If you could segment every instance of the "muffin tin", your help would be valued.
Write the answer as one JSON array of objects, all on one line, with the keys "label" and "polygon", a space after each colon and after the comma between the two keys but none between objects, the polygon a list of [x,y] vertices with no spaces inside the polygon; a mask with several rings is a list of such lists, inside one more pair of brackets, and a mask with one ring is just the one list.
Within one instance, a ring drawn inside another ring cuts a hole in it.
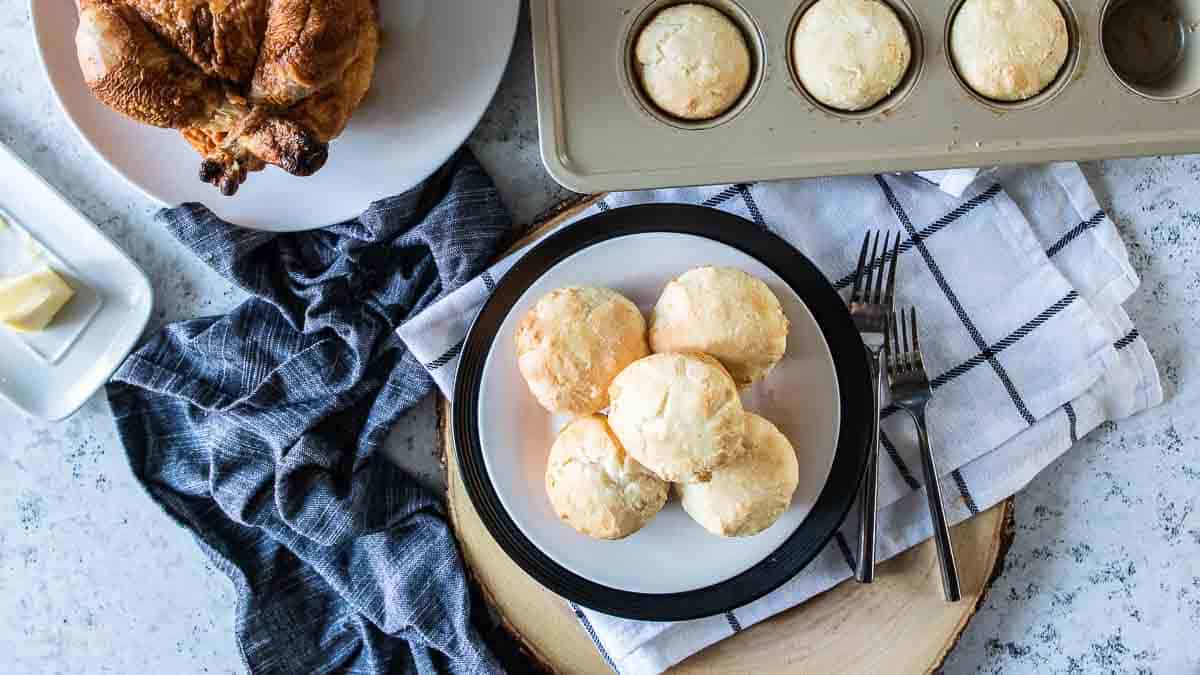
[{"label": "muffin tin", "polygon": [[829,175],[1200,152],[1200,26],[1200,0],[1057,0],[1067,23],[1070,42],[1067,60],[1056,79],[1040,94],[1020,102],[993,101],[974,92],[960,79],[947,48],[950,25],[963,1],[887,0],[909,34],[913,55],[909,71],[894,92],[870,109],[849,113],[821,105],[806,93],[792,70],[790,49],[793,27],[814,0],[692,0],[721,10],[740,27],[751,50],[754,72],[743,96],[727,113],[707,121],[683,121],[662,113],[646,98],[639,85],[632,49],[640,30],[656,12],[680,0],[530,0],[542,155],[548,171],[565,187],[584,192]]}]

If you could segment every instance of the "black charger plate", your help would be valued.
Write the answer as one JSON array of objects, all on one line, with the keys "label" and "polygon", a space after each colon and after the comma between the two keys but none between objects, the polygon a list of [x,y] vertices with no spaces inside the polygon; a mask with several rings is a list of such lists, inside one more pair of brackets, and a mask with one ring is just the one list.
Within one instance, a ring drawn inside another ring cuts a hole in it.
[{"label": "black charger plate", "polygon": [[[750,603],[787,582],[815,558],[830,541],[854,504],[867,464],[873,390],[866,351],[841,297],[811,261],[781,238],[755,224],[726,212],[693,205],[650,204],[610,210],[581,220],[545,238],[522,257],[502,279],[473,322],[462,349],[455,383],[452,426],[459,465],[470,497],[490,533],[517,564],[546,588],[569,600],[607,614],[639,620],[680,621],[718,614]],[[750,569],[719,583],[693,591],[661,594],[631,592],[613,588],[584,578],[559,565],[530,542],[503,507],[489,477],[479,436],[478,405],[485,363],[494,340],[509,337],[498,335],[499,328],[524,291],[549,269],[576,252],[612,238],[655,232],[680,233],[708,238],[734,248],[760,261],[783,279],[804,302],[823,332],[834,362],[841,401],[839,435],[830,475],[811,512],[781,546]]]}]

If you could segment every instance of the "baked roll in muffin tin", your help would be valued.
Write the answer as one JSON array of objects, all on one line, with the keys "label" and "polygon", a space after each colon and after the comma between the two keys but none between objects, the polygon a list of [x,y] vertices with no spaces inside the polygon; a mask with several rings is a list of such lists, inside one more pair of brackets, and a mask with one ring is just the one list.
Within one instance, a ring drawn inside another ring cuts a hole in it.
[{"label": "baked roll in muffin tin", "polygon": [[[583,192],[861,173],[1200,152],[1200,4],[1200,0],[1051,0],[1061,12],[1067,35],[1066,56],[1056,74],[1035,93],[1016,100],[995,100],[971,88],[949,49],[952,25],[965,0],[877,0],[890,8],[905,29],[911,53],[905,74],[884,98],[862,110],[839,110],[806,91],[792,59],[795,28],[816,0],[688,0],[720,11],[741,30],[751,55],[751,73],[741,97],[723,113],[707,119],[680,119],[658,108],[643,89],[635,47],[642,29],[663,9],[685,3],[678,0],[531,0],[531,8],[542,155],[549,172],[566,187]],[[982,0],[995,11],[1020,13],[1028,0]]]}]

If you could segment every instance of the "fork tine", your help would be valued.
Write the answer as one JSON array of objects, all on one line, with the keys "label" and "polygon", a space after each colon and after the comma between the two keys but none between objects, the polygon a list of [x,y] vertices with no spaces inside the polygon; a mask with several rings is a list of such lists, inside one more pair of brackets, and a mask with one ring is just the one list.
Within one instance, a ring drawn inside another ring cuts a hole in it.
[{"label": "fork tine", "polygon": [[896,240],[893,247],[892,254],[886,287],[883,300],[884,307],[890,312],[893,308],[895,300],[895,285],[901,233],[897,232]]},{"label": "fork tine", "polygon": [[903,355],[903,347],[901,343],[897,321],[896,313],[888,311],[887,321],[892,342],[892,361],[891,368],[894,374],[899,373]]},{"label": "fork tine", "polygon": [[872,303],[876,302],[871,292],[875,277],[879,242],[878,232],[876,231],[867,264],[866,273],[866,279],[864,285],[863,294],[865,302]]},{"label": "fork tine", "polygon": [[[884,282],[887,275],[885,273],[885,264],[890,243],[891,232],[890,231],[885,234],[885,238],[883,244],[881,257],[876,261],[878,264],[878,275],[875,279],[875,286],[870,302],[877,304],[883,304],[883,296]],[[879,240],[876,236],[876,244]]]},{"label": "fork tine", "polygon": [[890,374],[893,352],[891,341],[892,332],[891,328],[890,311],[885,311],[883,318],[883,343],[882,347],[884,354],[883,364]]},{"label": "fork tine", "polygon": [[912,350],[919,363],[921,357],[918,334],[917,331],[917,315],[915,305],[910,309],[911,323],[911,328],[913,349]]},{"label": "fork tine", "polygon": [[862,281],[865,271],[866,259],[871,232],[869,231],[865,234],[857,265],[852,289],[850,298],[850,302],[859,302],[861,299],[859,295]]},{"label": "fork tine", "polygon": [[903,355],[905,370],[911,370],[911,363],[912,359],[911,346],[909,342],[906,323],[903,319],[903,312],[899,319],[900,332],[902,337],[902,344],[901,348]]}]

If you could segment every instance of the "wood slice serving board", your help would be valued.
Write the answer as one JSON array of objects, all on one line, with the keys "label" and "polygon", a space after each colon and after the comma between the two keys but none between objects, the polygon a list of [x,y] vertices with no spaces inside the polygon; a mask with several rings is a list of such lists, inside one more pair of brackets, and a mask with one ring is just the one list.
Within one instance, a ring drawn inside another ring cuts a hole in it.
[{"label": "wood slice serving board", "polygon": [[[868,587],[850,581],[698,653],[671,670],[676,673],[922,673],[937,670],[957,641],[1000,571],[1013,535],[1013,512],[1012,498],[952,529],[964,599],[954,604],[943,602],[935,548],[929,541],[879,565],[876,582]],[[487,530],[472,503],[460,475],[450,425],[449,403],[443,399],[439,403],[451,523],[473,581],[511,636],[541,669],[559,673],[606,673],[610,671],[562,599],[541,587],[505,554]],[[565,204],[520,243],[525,243],[587,207],[595,198]]]}]

